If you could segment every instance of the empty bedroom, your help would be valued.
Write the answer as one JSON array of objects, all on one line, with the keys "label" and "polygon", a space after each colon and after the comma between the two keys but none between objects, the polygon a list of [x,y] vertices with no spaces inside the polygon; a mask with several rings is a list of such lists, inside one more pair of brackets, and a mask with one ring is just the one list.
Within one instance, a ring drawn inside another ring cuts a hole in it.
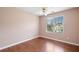
[{"label": "empty bedroom", "polygon": [[0,52],[79,52],[79,7],[0,7]]}]

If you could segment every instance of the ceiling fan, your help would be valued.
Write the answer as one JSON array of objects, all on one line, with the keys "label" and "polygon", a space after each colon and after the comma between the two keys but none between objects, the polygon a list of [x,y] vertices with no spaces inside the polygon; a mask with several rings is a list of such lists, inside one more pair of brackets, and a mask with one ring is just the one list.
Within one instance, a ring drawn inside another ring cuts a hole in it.
[{"label": "ceiling fan", "polygon": [[48,8],[47,7],[43,7],[42,10],[42,14],[45,16],[49,15],[47,14]]},{"label": "ceiling fan", "polygon": [[52,11],[47,7],[42,7],[42,15],[45,16],[49,15],[50,14],[55,12],[53,11]]}]

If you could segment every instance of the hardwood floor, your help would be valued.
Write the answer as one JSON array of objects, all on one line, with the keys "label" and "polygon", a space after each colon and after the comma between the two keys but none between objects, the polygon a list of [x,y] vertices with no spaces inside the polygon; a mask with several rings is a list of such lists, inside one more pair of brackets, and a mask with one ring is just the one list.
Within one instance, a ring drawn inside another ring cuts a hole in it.
[{"label": "hardwood floor", "polygon": [[38,38],[37,38],[23,43],[19,44],[15,46],[14,46],[1,50],[1,52],[79,52],[79,46],[72,45],[60,42],[48,39],[44,38],[40,38],[42,37]]}]

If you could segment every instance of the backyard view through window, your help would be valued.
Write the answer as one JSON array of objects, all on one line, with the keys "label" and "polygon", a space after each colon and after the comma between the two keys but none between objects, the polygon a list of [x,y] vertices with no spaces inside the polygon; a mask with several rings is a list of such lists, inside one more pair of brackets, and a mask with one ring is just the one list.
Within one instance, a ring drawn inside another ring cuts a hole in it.
[{"label": "backyard view through window", "polygon": [[47,20],[47,32],[63,32],[64,30],[64,20],[63,16],[60,16],[56,17],[48,17]]}]

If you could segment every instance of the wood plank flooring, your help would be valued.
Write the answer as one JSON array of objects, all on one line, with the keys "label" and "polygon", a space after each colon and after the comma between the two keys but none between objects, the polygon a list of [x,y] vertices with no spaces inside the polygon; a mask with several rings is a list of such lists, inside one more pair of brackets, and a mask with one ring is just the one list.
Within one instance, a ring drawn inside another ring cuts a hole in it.
[{"label": "wood plank flooring", "polygon": [[45,38],[40,37],[35,39],[19,44],[15,46],[14,46],[1,50],[1,52],[79,52],[79,46],[72,45],[60,42],[52,40]]}]

